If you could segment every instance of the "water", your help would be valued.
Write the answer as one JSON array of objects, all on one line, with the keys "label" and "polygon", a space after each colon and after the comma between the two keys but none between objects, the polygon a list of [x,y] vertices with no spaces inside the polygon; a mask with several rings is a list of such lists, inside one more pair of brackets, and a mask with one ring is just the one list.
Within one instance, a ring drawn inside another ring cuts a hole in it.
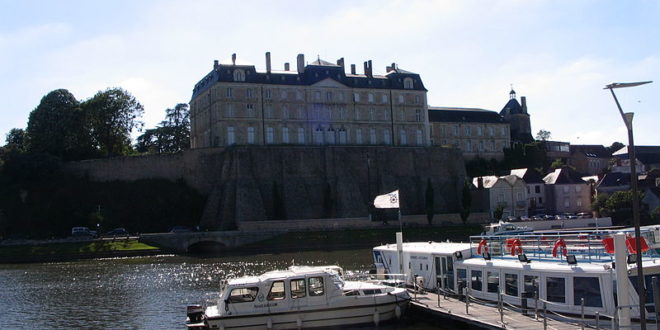
[{"label": "water", "polygon": [[[176,256],[161,256],[103,259],[69,262],[8,265],[0,265],[0,329],[28,328],[32,329],[61,328],[128,329],[185,329],[185,307],[190,304],[211,304],[217,300],[220,280],[227,277],[259,274],[269,270],[286,268],[293,263],[302,265],[339,264],[347,272],[366,272],[372,265],[370,248],[334,252],[310,252],[207,258]],[[438,329],[436,320],[421,321],[419,317],[408,317],[404,321],[378,328],[383,329]]]}]

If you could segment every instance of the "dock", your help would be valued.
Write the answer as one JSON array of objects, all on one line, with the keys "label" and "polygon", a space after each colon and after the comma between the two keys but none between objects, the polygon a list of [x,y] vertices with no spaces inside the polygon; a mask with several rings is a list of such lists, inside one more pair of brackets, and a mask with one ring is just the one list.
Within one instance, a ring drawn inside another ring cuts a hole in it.
[{"label": "dock", "polygon": [[[580,316],[559,316],[547,313],[547,318],[543,318],[543,310],[539,307],[537,319],[533,305],[526,316],[519,311],[507,306],[500,311],[497,302],[490,303],[471,301],[466,314],[466,302],[454,297],[445,296],[430,292],[412,294],[411,308],[417,312],[431,315],[440,318],[447,318],[481,328],[492,329],[548,329],[552,330],[599,329],[618,329],[611,319],[601,319],[597,321],[593,318],[587,318],[583,321]],[[647,329],[658,329],[657,324],[653,321],[647,323]],[[630,329],[640,329],[639,323],[633,323]]]}]

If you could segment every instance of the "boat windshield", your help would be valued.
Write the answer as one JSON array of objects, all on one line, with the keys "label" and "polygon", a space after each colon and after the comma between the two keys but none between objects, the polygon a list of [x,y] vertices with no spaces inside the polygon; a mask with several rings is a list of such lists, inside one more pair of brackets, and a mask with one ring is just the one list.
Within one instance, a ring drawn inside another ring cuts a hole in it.
[{"label": "boat windshield", "polygon": [[333,283],[337,289],[342,289],[344,286],[344,281],[337,273],[331,275],[331,279]]}]

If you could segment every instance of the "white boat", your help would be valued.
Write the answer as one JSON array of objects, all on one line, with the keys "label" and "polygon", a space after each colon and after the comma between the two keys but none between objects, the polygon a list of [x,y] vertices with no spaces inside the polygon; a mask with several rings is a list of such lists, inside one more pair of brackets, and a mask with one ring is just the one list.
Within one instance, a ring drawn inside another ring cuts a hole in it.
[{"label": "white boat", "polygon": [[339,275],[343,272],[339,266],[294,266],[286,270],[268,272],[259,276],[232,279],[223,283],[217,305],[206,307],[196,305],[187,307],[188,320],[187,328],[204,329],[292,329],[378,323],[401,317],[411,298],[404,288],[395,288],[375,283],[352,281],[346,281]]},{"label": "white boat", "polygon": [[[626,230],[615,238],[621,240],[614,255],[613,232],[591,232],[551,235],[473,236],[468,243],[453,243],[423,242],[403,243],[400,252],[395,243],[373,248],[373,257],[378,274],[405,273],[407,283],[416,283],[429,290],[438,289],[463,296],[467,288],[470,297],[495,302],[500,294],[505,303],[518,306],[532,306],[546,302],[548,310],[565,314],[580,314],[584,298],[584,315],[614,315],[618,313],[617,306],[632,306],[629,311],[632,319],[639,318],[640,311],[638,306],[633,306],[638,300],[636,265],[626,255],[634,256],[635,246],[631,230]],[[652,276],[660,276],[660,225],[642,227],[643,251],[646,244],[649,248],[643,254],[642,263],[647,292],[646,319],[655,319],[651,281]],[[616,299],[617,288],[626,294]],[[628,304],[620,304],[619,298],[624,299]]]},{"label": "white boat", "polygon": [[542,230],[586,229],[593,230],[605,229],[612,226],[612,221],[610,217],[604,217],[602,218],[588,218],[566,219],[549,219],[533,220],[517,222],[513,222],[501,221],[484,226],[484,231],[483,235],[510,235]]}]

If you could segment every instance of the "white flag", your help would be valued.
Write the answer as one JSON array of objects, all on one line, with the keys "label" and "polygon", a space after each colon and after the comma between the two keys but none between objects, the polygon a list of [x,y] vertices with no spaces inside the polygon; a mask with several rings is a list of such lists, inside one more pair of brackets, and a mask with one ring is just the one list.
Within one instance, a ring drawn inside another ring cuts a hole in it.
[{"label": "white flag", "polygon": [[374,201],[374,204],[375,208],[399,208],[399,191],[397,190],[390,193],[382,195],[377,196]]}]

